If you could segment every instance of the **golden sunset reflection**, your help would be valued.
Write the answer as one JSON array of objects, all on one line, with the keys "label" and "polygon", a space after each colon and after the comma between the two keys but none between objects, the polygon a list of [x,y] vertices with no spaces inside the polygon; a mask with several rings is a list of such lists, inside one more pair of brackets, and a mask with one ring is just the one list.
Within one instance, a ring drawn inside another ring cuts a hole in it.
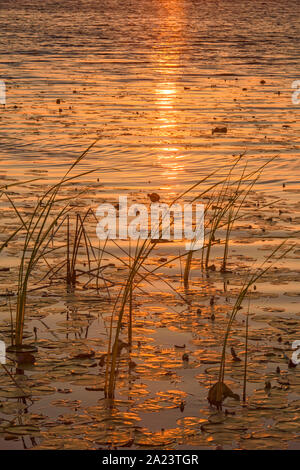
[{"label": "golden sunset reflection", "polygon": [[179,128],[179,119],[180,111],[178,106],[179,98],[182,88],[179,83],[181,73],[180,60],[184,39],[182,26],[183,22],[184,13],[181,2],[176,0],[172,2],[163,2],[163,6],[166,10],[166,14],[161,17],[160,32],[157,51],[153,56],[154,69],[159,78],[155,85],[154,93],[155,101],[154,120],[159,124],[156,128],[157,138],[164,143],[157,150],[157,163],[162,168],[162,177],[171,180],[175,180],[184,169],[184,164],[182,160],[179,164],[178,159],[184,159],[184,155],[179,155],[180,149],[174,145],[170,146],[170,138],[176,141]]},{"label": "golden sunset reflection", "polygon": [[[0,450],[95,450],[101,465],[124,465],[135,470],[139,464],[200,464],[186,460],[205,450],[300,450],[300,324],[299,320],[300,198],[299,144],[300,98],[299,47],[300,16],[295,14],[298,0],[213,1],[203,0],[13,0],[0,7],[0,23],[6,58],[1,62],[0,91],[0,197],[1,211],[0,258],[0,366]],[[148,457],[134,460],[137,449]],[[169,454],[178,460],[165,461]]]}]

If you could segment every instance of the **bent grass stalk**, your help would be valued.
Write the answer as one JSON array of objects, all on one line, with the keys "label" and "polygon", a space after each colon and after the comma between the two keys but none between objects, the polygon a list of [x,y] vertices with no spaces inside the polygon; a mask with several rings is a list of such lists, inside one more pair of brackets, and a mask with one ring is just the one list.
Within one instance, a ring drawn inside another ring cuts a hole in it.
[{"label": "bent grass stalk", "polygon": [[[107,397],[111,399],[114,397],[115,382],[116,376],[116,366],[119,349],[119,339],[124,312],[126,304],[133,286],[134,279],[140,267],[147,257],[147,239],[142,244],[140,248],[137,248],[136,255],[132,263],[127,280],[123,289],[117,321],[115,336],[111,354],[110,353],[112,338],[113,319],[114,311],[113,311],[110,329],[110,336],[109,347],[107,357],[106,379],[105,384],[105,389]],[[111,355],[111,360],[109,363],[109,358]]]},{"label": "bent grass stalk", "polygon": [[[246,280],[242,287],[231,312],[228,323],[223,342],[221,360],[220,365],[218,382],[217,391],[217,401],[222,402],[222,385],[224,382],[225,369],[226,357],[226,348],[232,325],[235,319],[237,313],[240,309],[241,305],[249,290],[252,285],[265,274],[270,270],[273,265],[273,262],[268,266],[264,268],[264,266],[267,262],[272,261],[276,254],[285,244],[287,240],[284,240],[279,246],[274,249],[272,253],[268,256],[261,266],[257,272],[253,274],[248,281]],[[290,246],[275,260],[278,261],[286,256],[295,246]]]}]

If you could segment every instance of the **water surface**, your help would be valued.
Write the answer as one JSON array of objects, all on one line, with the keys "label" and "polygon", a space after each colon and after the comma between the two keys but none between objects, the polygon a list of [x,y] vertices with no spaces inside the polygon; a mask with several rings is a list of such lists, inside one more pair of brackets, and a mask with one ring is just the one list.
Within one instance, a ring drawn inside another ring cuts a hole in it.
[{"label": "water surface", "polygon": [[[62,167],[101,134],[101,140],[86,162],[88,169],[97,165],[122,168],[122,173],[109,172],[101,177],[107,184],[137,186],[146,185],[176,189],[196,180],[216,167],[227,168],[234,156],[246,151],[250,161],[261,163],[277,153],[279,158],[264,175],[263,186],[278,191],[282,182],[299,183],[299,106],[293,105],[291,99],[291,82],[300,78],[299,57],[299,1],[189,0],[88,0],[83,2],[76,0],[13,0],[0,5],[1,57],[0,76],[7,84],[7,105],[1,108],[0,157],[2,175],[16,176],[31,169],[44,168],[51,173],[61,173]],[[227,127],[227,134],[211,134],[216,126]]]}]

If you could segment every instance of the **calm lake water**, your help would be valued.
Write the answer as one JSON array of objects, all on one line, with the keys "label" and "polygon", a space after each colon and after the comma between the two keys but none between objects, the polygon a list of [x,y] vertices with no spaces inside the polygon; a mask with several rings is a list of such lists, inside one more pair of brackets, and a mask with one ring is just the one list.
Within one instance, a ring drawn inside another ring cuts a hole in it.
[{"label": "calm lake water", "polygon": [[[108,187],[139,187],[144,185],[175,190],[194,181],[218,167],[227,168],[237,154],[246,151],[250,162],[263,162],[278,153],[278,158],[265,173],[262,182],[264,189],[280,190],[284,181],[293,186],[299,182],[299,122],[300,106],[292,103],[292,82],[300,78],[299,41],[300,21],[298,0],[238,0],[60,0],[9,0],[0,5],[0,41],[1,47],[0,78],[7,83],[7,104],[0,109],[1,177],[17,177],[35,170],[48,170],[48,175],[57,174],[100,134],[102,138],[85,162],[87,169],[97,166],[122,169],[122,173],[108,172],[101,177]],[[211,133],[215,127],[227,127],[227,134]]]},{"label": "calm lake water", "polygon": [[[299,36],[300,32],[299,0],[8,0],[0,2],[0,80],[6,81],[7,105],[0,105],[0,187],[11,179],[53,178],[64,173],[71,162],[99,136],[99,140],[81,165],[87,170],[102,169],[85,177],[81,184],[89,189],[80,199],[79,180],[62,187],[50,213],[57,214],[71,200],[68,215],[47,234],[49,218],[34,231],[31,214],[46,214],[45,205],[35,205],[44,188],[44,182],[10,187],[8,192],[33,234],[26,238],[23,230],[16,235],[0,256],[0,339],[11,343],[11,315],[16,311],[17,291],[21,253],[32,254],[23,342],[38,345],[34,358],[7,359],[19,387],[0,369],[0,449],[42,448],[47,449],[159,448],[164,449],[299,449],[300,407],[300,367],[289,367],[293,342],[300,339],[299,307],[300,209],[299,198],[300,106],[292,103],[292,83],[300,78]],[[115,336],[117,312],[122,312],[120,339],[127,341],[128,307],[118,310],[123,300],[121,287],[126,285],[133,254],[139,252],[127,241],[102,243],[95,237],[96,220],[86,212],[105,200],[115,203],[115,196],[125,191],[135,201],[150,204],[148,189],[162,193],[162,202],[170,202],[175,194],[215,170],[219,170],[207,183],[211,184],[228,171],[238,155],[245,152],[249,171],[278,156],[264,171],[258,191],[238,193],[238,185],[224,185],[221,194],[212,190],[206,200],[206,241],[211,233],[209,249],[193,254],[189,285],[182,279],[186,264],[181,242],[157,243],[138,267],[133,284],[133,348],[118,345],[115,405],[104,399],[105,373],[110,332]],[[223,344],[228,335],[225,382],[236,393],[243,394],[245,347],[247,343],[247,406],[228,398],[224,414],[208,406],[208,391],[218,381]],[[0,251],[20,222],[8,199],[1,193]],[[250,272],[256,272],[268,265],[264,278],[257,277],[251,294],[240,307],[233,308]],[[283,260],[269,260],[274,248],[287,238],[293,247]],[[73,292],[68,285],[70,248],[76,286]],[[245,318],[249,319],[249,345],[246,341]],[[237,315],[229,334],[230,317],[236,309]],[[39,262],[31,247],[37,239]]]}]

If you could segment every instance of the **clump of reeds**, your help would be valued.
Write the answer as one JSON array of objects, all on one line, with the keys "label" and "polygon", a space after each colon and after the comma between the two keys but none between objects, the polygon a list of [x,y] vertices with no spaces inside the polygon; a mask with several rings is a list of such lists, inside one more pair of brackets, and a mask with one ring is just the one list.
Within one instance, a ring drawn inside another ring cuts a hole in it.
[{"label": "clump of reeds", "polygon": [[[107,397],[113,398],[117,371],[117,362],[120,351],[120,336],[122,323],[127,305],[128,307],[128,344],[132,344],[132,296],[133,292],[139,284],[150,276],[154,274],[158,267],[149,272],[145,266],[145,262],[149,257],[159,240],[145,240],[141,245],[137,245],[136,251],[134,257],[129,256],[129,274],[116,300],[111,318],[110,327],[106,366],[105,383],[105,392]],[[258,178],[262,169],[266,164],[262,165],[258,170],[246,173],[247,164],[245,165],[236,181],[232,181],[232,174],[238,163],[242,159],[242,154],[234,163],[231,167],[227,176],[216,183],[211,185],[195,197],[189,202],[194,202],[202,198],[207,194],[211,194],[217,187],[221,185],[221,191],[217,194],[216,198],[211,197],[206,208],[206,213],[211,207],[213,211],[208,240],[205,246],[207,251],[206,254],[205,266],[208,267],[211,249],[215,241],[215,237],[217,229],[227,224],[224,259],[223,260],[223,267],[226,268],[226,262],[228,255],[228,248],[229,238],[232,227],[233,221],[237,220],[241,206]],[[187,288],[194,250],[190,250],[187,255],[184,273],[184,284]],[[190,192],[211,178],[216,173],[215,171],[194,185],[189,188],[172,202],[173,204]],[[181,258],[182,254],[168,261],[169,262]],[[160,229],[162,220],[156,233],[161,233]],[[226,214],[229,214],[229,218],[225,221]],[[241,189],[242,184],[246,183],[245,187]],[[159,267],[161,268],[166,263],[162,263]],[[141,275],[142,270],[146,271]],[[113,326],[116,322],[115,330]],[[113,336],[113,328],[115,332]]]},{"label": "clump of reeds", "polygon": [[[91,215],[93,219],[96,219],[94,211],[90,208],[82,215],[78,213],[75,216],[75,223],[71,224],[71,216],[67,214],[56,228],[51,235],[52,241],[60,229],[66,232],[66,245],[60,248],[66,248],[66,256],[62,261],[50,268],[41,280],[47,278],[51,281],[57,279],[63,279],[66,283],[67,290],[72,292],[75,288],[79,277],[89,277],[82,287],[86,289],[92,280],[96,280],[96,290],[99,291],[99,280],[103,280],[106,285],[111,282],[104,278],[102,274],[106,266],[101,266],[101,261],[103,250],[93,246],[85,225],[88,221],[88,217]],[[80,250],[82,250],[86,258],[86,262],[79,260]],[[97,250],[99,256],[95,255]]]},{"label": "clump of reeds", "polygon": [[[244,216],[241,212],[244,205],[253,188],[259,179],[265,167],[277,157],[273,157],[258,168],[247,173],[247,163],[244,164],[240,172],[235,176],[234,171],[239,169],[238,165],[242,160],[244,154],[241,154],[237,159],[230,167],[227,175],[207,190],[198,196],[199,198],[208,193],[207,197],[208,201],[205,208],[205,242],[203,247],[201,256],[202,260],[202,268],[208,269],[215,268],[215,265],[210,266],[211,251],[214,245],[224,243],[224,249],[223,258],[220,270],[223,274],[227,272],[227,264],[229,253],[229,246],[231,233],[235,222]],[[191,269],[194,252],[192,250],[187,254],[184,272],[184,285],[187,289]],[[225,228],[225,238],[223,242],[218,236],[218,231]],[[214,190],[220,188],[219,192]],[[211,192],[213,188],[214,192]]]},{"label": "clump of reeds", "polygon": [[38,200],[34,208],[30,217],[26,221],[12,200],[6,192],[5,194],[21,223],[20,228],[6,240],[5,245],[21,230],[25,232],[18,277],[17,300],[14,339],[14,348],[21,348],[23,340],[24,321],[26,308],[28,287],[31,275],[40,260],[48,253],[54,251],[49,246],[51,239],[51,234],[61,219],[65,217],[70,210],[69,203],[72,197],[63,199],[62,207],[59,206],[58,196],[63,185],[71,181],[94,171],[83,172],[74,176],[70,176],[71,171],[77,166],[97,141],[94,141],[72,164],[66,173],[60,181],[48,189]]}]

